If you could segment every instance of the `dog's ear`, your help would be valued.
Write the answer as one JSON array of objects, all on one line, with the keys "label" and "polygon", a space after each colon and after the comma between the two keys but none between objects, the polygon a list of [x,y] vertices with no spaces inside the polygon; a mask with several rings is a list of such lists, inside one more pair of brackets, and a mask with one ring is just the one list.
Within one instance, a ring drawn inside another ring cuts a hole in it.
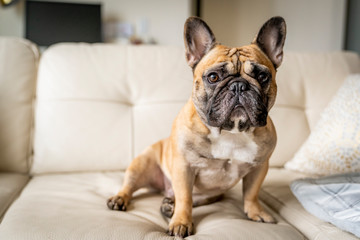
[{"label": "dog's ear", "polygon": [[190,67],[194,68],[196,65],[206,53],[216,45],[215,37],[208,25],[204,21],[197,17],[189,17],[185,23],[184,30],[184,39],[186,55],[186,59]]},{"label": "dog's ear", "polygon": [[253,43],[257,44],[261,49],[269,58],[272,62],[275,68],[277,68],[281,65],[283,57],[283,48],[286,36],[286,25],[285,20],[281,17],[273,17],[266,22],[261,28]]}]

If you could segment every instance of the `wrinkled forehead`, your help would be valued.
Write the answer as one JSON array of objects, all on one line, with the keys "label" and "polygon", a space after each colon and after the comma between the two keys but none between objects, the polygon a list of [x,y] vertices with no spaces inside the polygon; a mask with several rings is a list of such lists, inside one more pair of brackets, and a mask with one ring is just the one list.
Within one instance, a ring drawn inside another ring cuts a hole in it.
[{"label": "wrinkled forehead", "polygon": [[244,66],[246,62],[255,62],[262,65],[266,66],[274,76],[275,72],[275,68],[269,59],[256,45],[252,44],[252,45],[245,46],[237,48],[230,48],[222,45],[218,45],[214,48],[207,54],[204,57],[198,64],[195,69],[194,74],[196,76],[202,75],[205,73],[217,68],[221,67],[225,68],[227,72],[234,73],[240,73],[244,70]]}]

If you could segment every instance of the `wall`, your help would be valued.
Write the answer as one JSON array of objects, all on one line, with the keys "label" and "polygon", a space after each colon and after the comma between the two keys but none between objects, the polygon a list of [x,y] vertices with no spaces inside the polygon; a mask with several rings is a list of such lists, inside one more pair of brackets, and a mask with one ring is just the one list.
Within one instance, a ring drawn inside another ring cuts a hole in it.
[{"label": "wall", "polygon": [[347,22],[348,24],[347,29],[346,44],[345,49],[353,51],[356,51],[359,55],[360,53],[360,5],[360,1],[358,0],[349,0],[348,7],[348,17]]},{"label": "wall", "polygon": [[[315,51],[342,50],[344,45],[346,5],[346,0],[251,0],[201,0],[201,15],[208,23],[216,34],[218,41],[228,45],[237,46],[247,44],[251,41],[261,25],[269,18],[275,15],[281,15],[286,19],[288,28],[287,42],[285,46],[286,50]],[[194,14],[196,0],[95,0],[67,0],[67,2],[103,2],[103,21],[108,22],[113,20],[131,22],[134,26],[142,19],[147,19],[149,23],[149,33],[161,44],[183,45],[182,31],[184,22],[187,17]],[[6,8],[0,7],[0,35],[23,36],[24,32],[24,0],[20,0],[19,4]]]},{"label": "wall", "polygon": [[346,7],[346,0],[264,0],[224,0],[220,1],[216,0],[201,0],[201,15],[208,23],[213,30],[218,40],[224,44],[232,46],[239,46],[250,43],[261,26],[266,20],[273,16],[279,15],[285,18],[287,25],[287,39],[285,45],[286,50],[311,51],[320,51],[339,50],[343,49],[344,43]]},{"label": "wall", "polygon": [[[183,45],[183,39],[182,35],[183,27],[186,18],[194,14],[194,1],[190,0],[133,0],[132,1],[126,0],[67,0],[61,2],[92,3],[102,3],[102,14],[104,22],[115,21],[119,21],[128,22],[135,26],[141,21],[147,20],[149,35],[152,37],[160,44],[173,45]],[[25,1],[21,0],[19,4],[5,8],[0,6],[0,35],[16,36],[19,37],[24,36],[24,13]],[[50,1],[62,1],[60,0],[47,0]]]},{"label": "wall", "polygon": [[23,14],[24,10],[24,0],[23,0],[18,3],[19,4],[8,6],[10,7],[3,7],[0,3],[0,36],[14,36],[19,37],[23,36],[24,28],[23,24],[24,18]]}]

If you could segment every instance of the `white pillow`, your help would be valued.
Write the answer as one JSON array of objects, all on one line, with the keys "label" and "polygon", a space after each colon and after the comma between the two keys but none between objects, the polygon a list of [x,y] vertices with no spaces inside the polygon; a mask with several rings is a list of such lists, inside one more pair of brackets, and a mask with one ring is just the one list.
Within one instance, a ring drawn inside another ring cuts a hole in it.
[{"label": "white pillow", "polygon": [[360,170],[360,74],[349,76],[338,91],[329,104],[324,110],[315,128],[300,149],[298,150],[293,159],[285,164],[285,168],[306,173],[320,175],[326,175],[338,173],[356,172]]}]

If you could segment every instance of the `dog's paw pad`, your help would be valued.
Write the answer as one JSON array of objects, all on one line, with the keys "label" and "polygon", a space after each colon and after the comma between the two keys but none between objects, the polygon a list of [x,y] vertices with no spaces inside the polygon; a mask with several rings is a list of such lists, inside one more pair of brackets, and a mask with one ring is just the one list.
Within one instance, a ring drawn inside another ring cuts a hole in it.
[{"label": "dog's paw pad", "polygon": [[109,209],[113,210],[126,211],[127,204],[124,198],[120,196],[117,195],[112,197],[107,200],[107,205]]}]

